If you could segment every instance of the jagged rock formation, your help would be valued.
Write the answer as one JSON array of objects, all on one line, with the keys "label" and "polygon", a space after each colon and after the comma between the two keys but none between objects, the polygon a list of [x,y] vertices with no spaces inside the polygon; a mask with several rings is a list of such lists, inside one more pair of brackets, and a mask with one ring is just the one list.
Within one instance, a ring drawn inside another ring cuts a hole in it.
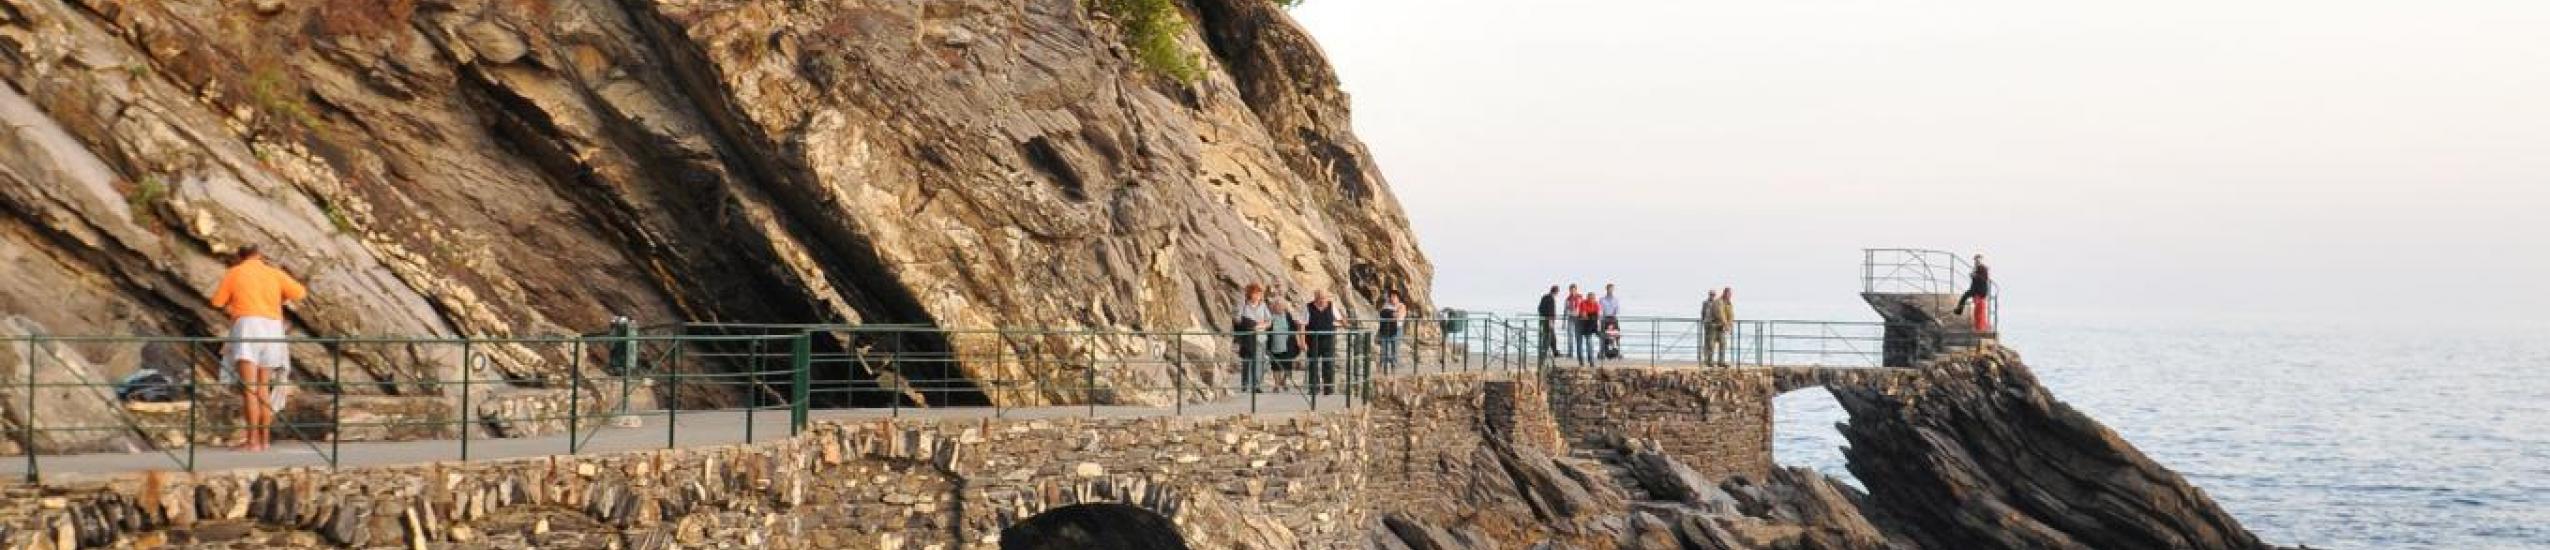
[{"label": "jagged rock formation", "polygon": [[1887,369],[1865,377],[1805,371],[1779,377],[1782,388],[1821,384],[1847,409],[1848,466],[1866,491],[1802,468],[1775,468],[1756,479],[1740,474],[1713,479],[1682,463],[1665,444],[1618,438],[1592,446],[1579,442],[1571,456],[1552,458],[1532,448],[1495,441],[1482,445],[1466,467],[1471,477],[1462,497],[1481,504],[1459,513],[1390,517],[1373,533],[1374,546],[1386,548],[1492,548],[1539,543],[1563,548],[1808,549],[2270,549],[2202,493],[2093,420],[2052,397],[2010,350],[1990,346],[1949,355],[1916,369]]},{"label": "jagged rock formation", "polygon": [[1682,549],[1731,550],[1766,548],[1875,549],[1904,547],[1873,526],[1859,508],[1864,497],[1846,485],[1803,469],[1778,469],[1761,481],[1735,476],[1722,480],[1709,480],[1647,441],[1617,441],[1617,460],[1553,458],[1530,447],[1493,442],[1480,447],[1471,461],[1472,475],[1463,496],[1476,505],[1457,517],[1427,519],[1403,514],[1387,515],[1372,537],[1375,548],[1478,549],[1540,545],[1556,548]]},{"label": "jagged rock formation", "polygon": [[1928,548],[2172,548],[2237,549],[2268,548],[2198,489],[2143,454],[2101,424],[2051,396],[2011,350],[1993,347],[1926,364],[1917,382],[1890,387],[1835,387],[1832,391],[1851,417],[1841,429],[1851,444],[1846,453],[1850,470],[1869,489],[1871,505],[1905,524],[1904,532]]},{"label": "jagged rock formation", "polygon": [[[1403,289],[1424,308],[1431,273],[1373,161],[1349,130],[1346,100],[1315,44],[1269,0],[1194,0],[1183,5],[1193,30],[1180,39],[1208,68],[1193,85],[1154,77],[1128,60],[1113,21],[1076,0],[861,0],[817,3],[756,0],[0,0],[0,15],[0,189],[0,305],[57,334],[217,334],[218,314],[204,305],[224,253],[254,242],[312,285],[314,296],[291,320],[307,334],[540,335],[598,331],[615,314],[638,319],[930,323],[954,327],[1033,326],[1206,331],[1228,322],[1233,292],[1246,281],[1280,282],[1297,295],[1330,288],[1359,310],[1383,288]],[[421,348],[354,357],[344,382],[389,393],[451,392],[457,349]],[[529,346],[490,346],[488,369],[526,386],[550,386],[565,375],[563,352]],[[916,347],[1091,355],[1142,353],[1160,342],[911,342]],[[981,361],[956,373],[976,379],[1025,377],[1028,363]],[[1007,394],[1016,401],[1159,400],[1158,394]],[[1102,383],[1167,387],[1167,371],[1116,368]],[[97,344],[81,350],[115,374],[133,369],[130,351]],[[861,380],[871,374],[843,369],[826,377]],[[957,391],[933,398],[980,400]]]}]

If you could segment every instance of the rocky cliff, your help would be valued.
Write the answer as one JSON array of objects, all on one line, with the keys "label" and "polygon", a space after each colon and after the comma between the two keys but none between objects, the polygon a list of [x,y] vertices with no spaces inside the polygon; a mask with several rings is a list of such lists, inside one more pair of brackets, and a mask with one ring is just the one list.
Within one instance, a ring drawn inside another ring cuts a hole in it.
[{"label": "rocky cliff", "polygon": [[1774,468],[1761,475],[1709,475],[1679,459],[1660,441],[1623,438],[1574,446],[1573,456],[1557,456],[1498,440],[1479,445],[1467,466],[1454,469],[1463,499],[1477,504],[1448,512],[1420,507],[1390,510],[1371,535],[1375,547],[1420,549],[1543,548],[1744,550],[1749,549],[2184,549],[2271,550],[2207,496],[2094,420],[2063,403],[2040,385],[2015,352],[1993,345],[1946,355],[1912,369],[1886,369],[1911,376],[1828,377],[1819,381],[1847,410],[1848,467],[1865,490],[1802,468]]},{"label": "rocky cliff", "polygon": [[2231,515],[2173,471],[2151,460],[2108,428],[2051,395],[2012,351],[1997,346],[1952,355],[1922,366],[1923,376],[1901,386],[1831,388],[1851,419],[1840,428],[1851,445],[1844,451],[1850,471],[1868,487],[1870,506],[1903,523],[1902,532],[1926,548],[2016,549],[2069,548],[2267,549]]},{"label": "rocky cliff", "polygon": [[[0,0],[0,192],[0,310],[23,313],[53,334],[216,334],[220,319],[205,303],[227,252],[255,243],[314,288],[291,321],[306,334],[539,335],[598,331],[610,319],[924,323],[963,328],[1026,326],[1140,330],[1212,330],[1225,324],[1240,284],[1277,281],[1298,296],[1328,288],[1359,311],[1383,289],[1404,289],[1423,308],[1431,272],[1373,160],[1349,129],[1347,101],[1317,47],[1271,0],[1193,0],[1177,4],[1186,26],[1173,38],[1206,69],[1192,83],[1159,76],[1132,61],[1114,17],[1078,0]],[[392,393],[431,393],[459,369],[451,350],[431,349],[414,361],[356,360],[343,381]],[[566,373],[556,352],[497,347],[487,368],[521,384],[540,385]],[[976,362],[953,374],[977,379],[1027,376],[1023,362]],[[1111,371],[1110,384],[1167,386],[1166,371]],[[82,351],[126,371],[139,351],[98,344]],[[1010,401],[1060,401],[1088,396],[1008,395]]]}]

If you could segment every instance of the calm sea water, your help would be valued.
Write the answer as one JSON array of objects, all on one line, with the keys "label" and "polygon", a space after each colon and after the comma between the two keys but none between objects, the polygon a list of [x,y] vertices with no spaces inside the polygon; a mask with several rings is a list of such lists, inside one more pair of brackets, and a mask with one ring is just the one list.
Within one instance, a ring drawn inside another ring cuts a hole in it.
[{"label": "calm sea water", "polygon": [[[2086,325],[2010,326],[2007,339],[2056,395],[2108,425],[2157,461],[2180,472],[2269,542],[2329,548],[2550,548],[2550,333],[2300,327],[2122,327]],[[1775,443],[1780,463],[1809,466],[1847,478],[1838,447],[1845,444],[1832,426],[1845,418],[1831,398],[1820,392],[1795,392],[1779,399]]]}]

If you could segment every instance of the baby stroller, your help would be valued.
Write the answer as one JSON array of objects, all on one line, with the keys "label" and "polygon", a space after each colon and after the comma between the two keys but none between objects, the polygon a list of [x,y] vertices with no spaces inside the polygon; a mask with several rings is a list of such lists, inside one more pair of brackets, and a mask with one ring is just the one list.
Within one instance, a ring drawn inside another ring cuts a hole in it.
[{"label": "baby stroller", "polygon": [[1620,359],[1622,355],[1621,348],[1621,340],[1622,334],[1617,318],[1607,318],[1602,320],[1601,335],[1601,344],[1600,357],[1606,359]]}]

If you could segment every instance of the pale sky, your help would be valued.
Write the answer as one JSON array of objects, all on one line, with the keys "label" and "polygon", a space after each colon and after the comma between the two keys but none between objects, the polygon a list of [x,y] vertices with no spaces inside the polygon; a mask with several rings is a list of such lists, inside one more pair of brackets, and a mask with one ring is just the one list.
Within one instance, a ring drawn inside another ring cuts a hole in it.
[{"label": "pale sky", "polygon": [[1670,313],[1697,303],[1703,287],[1733,285],[1752,304],[1795,304],[1795,315],[1855,307],[1859,247],[1922,247],[1987,253],[2004,284],[2005,312],[2281,318],[2377,317],[2550,324],[2550,163],[2550,3],[2539,0],[1715,1],[1310,0],[1293,12],[1320,41],[1354,99],[1356,126],[1394,187],[1437,269],[1437,299],[1448,304],[1521,311],[1552,281],[1619,282],[1640,313]]}]

